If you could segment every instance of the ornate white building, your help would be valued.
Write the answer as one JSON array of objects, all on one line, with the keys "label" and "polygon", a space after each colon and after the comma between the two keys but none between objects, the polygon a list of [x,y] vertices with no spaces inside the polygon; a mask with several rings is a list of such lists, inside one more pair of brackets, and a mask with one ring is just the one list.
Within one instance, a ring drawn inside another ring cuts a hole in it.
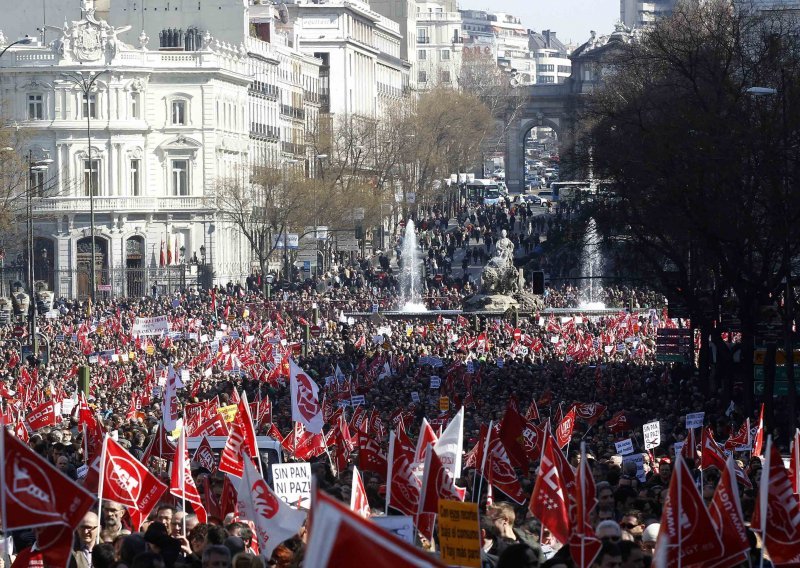
[{"label": "ornate white building", "polygon": [[[144,15],[133,2],[101,3],[109,22],[99,18],[91,0],[82,0],[81,19],[47,27],[45,44],[12,46],[0,59],[0,113],[18,127],[18,152],[53,159],[47,172],[35,173],[33,196],[34,263],[37,279],[47,281],[58,296],[87,296],[91,259],[90,201],[94,208],[95,264],[99,292],[120,295],[142,295],[156,285],[161,289],[201,277],[209,281],[243,280],[251,268],[250,248],[237,229],[225,223],[215,208],[214,191],[220,179],[245,174],[247,164],[279,164],[286,159],[296,163],[309,158],[303,141],[307,123],[315,121],[319,103],[319,61],[290,47],[292,39],[276,33],[265,37],[242,0],[221,0],[213,5],[175,0],[171,4],[186,4],[181,11]],[[21,2],[15,18],[15,6],[5,7],[3,47],[29,30],[20,27],[37,18],[29,3]],[[79,75],[93,83],[87,98],[73,80]],[[160,267],[162,253],[180,268],[169,270]],[[9,259],[16,255],[14,243],[5,243]],[[272,22],[280,14],[259,14]],[[229,5],[220,17],[217,4]]]}]

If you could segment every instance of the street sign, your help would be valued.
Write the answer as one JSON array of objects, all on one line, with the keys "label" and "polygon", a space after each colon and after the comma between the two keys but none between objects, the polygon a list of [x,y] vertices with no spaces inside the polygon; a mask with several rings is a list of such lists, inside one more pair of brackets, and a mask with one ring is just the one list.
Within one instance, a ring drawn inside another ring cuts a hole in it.
[{"label": "street sign", "polygon": [[310,327],[310,333],[312,337],[317,338],[321,335],[321,329],[319,325],[314,325]]},{"label": "street sign", "polygon": [[689,363],[693,355],[693,350],[691,329],[679,328],[658,328],[656,340],[656,360],[660,362],[682,362]]}]

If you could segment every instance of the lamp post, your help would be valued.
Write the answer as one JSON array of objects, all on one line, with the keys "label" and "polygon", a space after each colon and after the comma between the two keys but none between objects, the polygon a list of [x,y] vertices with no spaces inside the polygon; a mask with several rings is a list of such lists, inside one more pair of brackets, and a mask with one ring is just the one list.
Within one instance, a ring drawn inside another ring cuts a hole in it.
[{"label": "lamp post", "polygon": [[26,228],[27,236],[26,240],[27,250],[27,269],[30,295],[29,302],[29,334],[34,355],[38,354],[37,335],[36,337],[37,315],[35,280],[35,267],[33,258],[34,252],[33,225],[33,192],[44,183],[35,185],[33,173],[46,172],[53,161],[45,152],[43,159],[33,160],[33,151],[29,150],[27,163],[29,171],[26,195],[26,215],[27,219]]},{"label": "lamp post", "polygon": [[90,95],[98,78],[109,71],[105,69],[98,72],[94,71],[85,72],[81,71],[74,73],[64,73],[63,76],[82,91],[87,124],[86,133],[87,133],[88,163],[89,168],[87,186],[90,208],[91,254],[90,260],[91,264],[90,277],[90,297],[93,305],[96,300],[96,266],[95,261],[96,249],[95,226],[94,195],[95,189],[92,184],[93,178],[92,145],[91,140],[91,128],[92,108]]},{"label": "lamp post", "polygon": [[[284,229],[283,241],[284,263],[284,269],[287,282],[291,283],[292,277],[290,270],[288,251],[288,224],[285,224]],[[287,165],[297,164],[300,161],[296,159],[286,159],[281,162],[283,177],[284,192],[288,192],[288,184]]]},{"label": "lamp post", "polygon": [[[318,240],[318,215],[317,192],[317,187],[315,183],[314,190],[314,243],[315,251],[318,252],[319,241]],[[317,154],[315,159],[319,162],[320,172],[320,177],[324,185],[325,180],[323,162],[323,160],[327,159],[329,155],[322,153],[324,154]],[[317,254],[315,258],[315,276],[319,276],[319,255]],[[324,271],[324,264],[323,269]]]},{"label": "lamp post", "polygon": [[33,42],[33,38],[26,35],[25,37],[10,44],[5,47],[0,53],[0,58],[12,47],[16,45],[29,45]]},{"label": "lamp post", "polygon": [[268,303],[271,299],[271,285],[274,279],[274,275],[270,274],[266,274],[268,275],[265,275],[265,279],[267,288],[266,287],[267,299]]}]

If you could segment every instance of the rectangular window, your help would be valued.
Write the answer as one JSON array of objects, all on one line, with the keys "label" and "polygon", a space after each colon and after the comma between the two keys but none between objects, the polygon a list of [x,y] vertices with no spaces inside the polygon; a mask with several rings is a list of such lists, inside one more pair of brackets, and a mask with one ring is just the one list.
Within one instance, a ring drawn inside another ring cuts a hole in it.
[{"label": "rectangular window", "polygon": [[423,49],[419,49],[421,50],[418,50],[418,60],[422,61],[427,59],[427,51]]},{"label": "rectangular window", "polygon": [[131,92],[131,118],[138,119],[140,118],[140,93],[136,92]]},{"label": "rectangular window", "polygon": [[450,83],[451,79],[450,72],[449,70],[444,70],[440,72],[440,78],[441,82],[446,83]]},{"label": "rectangular window", "polygon": [[417,28],[417,42],[421,44],[426,44],[430,43],[428,32],[427,28]]},{"label": "rectangular window", "polygon": [[28,97],[28,120],[43,120],[43,96],[40,94],[29,94]]},{"label": "rectangular window", "polygon": [[571,66],[559,65],[558,68],[558,72],[561,73],[570,73],[571,71]]},{"label": "rectangular window", "polygon": [[418,82],[421,83],[426,83],[427,81],[427,73],[424,71],[419,71],[418,74]]},{"label": "rectangular window", "polygon": [[140,184],[141,176],[141,160],[137,159],[132,159],[130,162],[130,194],[133,196],[140,196],[141,194]]},{"label": "rectangular window", "polygon": [[97,118],[97,95],[93,93],[88,94],[88,99],[84,94],[83,101],[83,118],[89,118],[93,119]]},{"label": "rectangular window", "polygon": [[441,60],[444,61],[449,61],[450,59],[450,50],[444,48],[441,52]]},{"label": "rectangular window", "polygon": [[181,100],[172,101],[171,110],[171,123],[174,125],[186,125],[186,102]]},{"label": "rectangular window", "polygon": [[189,164],[188,160],[172,160],[172,194],[176,196],[185,196],[189,194],[188,189],[188,168]]},{"label": "rectangular window", "polygon": [[83,160],[84,174],[84,180],[83,184],[84,196],[90,196],[90,189],[93,196],[99,196],[100,190],[99,186],[100,180],[100,162],[96,159],[90,160]]},{"label": "rectangular window", "polygon": [[30,170],[30,190],[32,195],[36,197],[43,197],[44,193],[45,176],[47,172],[43,171],[38,171]]}]

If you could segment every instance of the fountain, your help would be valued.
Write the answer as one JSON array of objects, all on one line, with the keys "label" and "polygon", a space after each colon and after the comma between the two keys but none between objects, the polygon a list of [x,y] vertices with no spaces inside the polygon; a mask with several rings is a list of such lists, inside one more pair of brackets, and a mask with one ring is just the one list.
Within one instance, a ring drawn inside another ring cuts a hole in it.
[{"label": "fountain", "polygon": [[428,311],[421,297],[422,289],[422,268],[414,222],[409,219],[406,224],[401,252],[402,266],[400,273],[400,280],[401,292],[404,302],[401,312],[406,313],[419,313]]},{"label": "fountain", "polygon": [[579,307],[588,310],[605,309],[605,305],[601,300],[601,286],[595,283],[594,277],[603,275],[603,260],[600,248],[601,240],[598,234],[595,220],[590,218],[585,232],[581,257],[581,274],[584,278],[581,282],[581,294],[582,300]]}]

